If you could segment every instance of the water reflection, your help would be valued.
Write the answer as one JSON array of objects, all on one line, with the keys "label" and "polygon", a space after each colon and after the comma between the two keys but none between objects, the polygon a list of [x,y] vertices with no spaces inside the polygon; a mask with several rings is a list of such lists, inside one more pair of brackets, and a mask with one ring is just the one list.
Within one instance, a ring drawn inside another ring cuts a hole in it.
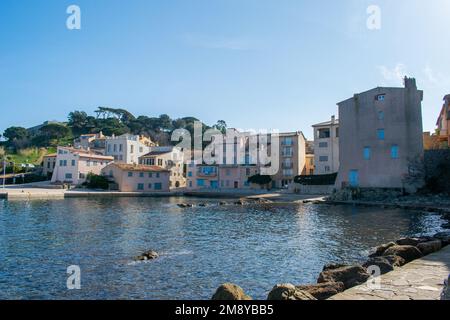
[{"label": "water reflection", "polygon": [[[123,198],[111,199],[83,199],[46,201],[10,202],[0,200],[0,298],[7,299],[21,298],[38,299],[209,299],[219,284],[230,281],[238,283],[255,298],[264,298],[273,285],[280,282],[303,283],[315,282],[323,264],[340,261],[357,262],[365,258],[368,248],[403,236],[432,233],[438,230],[441,223],[438,215],[397,210],[304,204],[284,205],[219,206],[217,200]],[[66,267],[73,264],[80,265],[82,272],[82,291],[66,291]],[[147,263],[132,263],[132,257],[151,247],[161,253],[160,259]],[[179,209],[176,203],[185,202],[209,202],[208,208]]]}]

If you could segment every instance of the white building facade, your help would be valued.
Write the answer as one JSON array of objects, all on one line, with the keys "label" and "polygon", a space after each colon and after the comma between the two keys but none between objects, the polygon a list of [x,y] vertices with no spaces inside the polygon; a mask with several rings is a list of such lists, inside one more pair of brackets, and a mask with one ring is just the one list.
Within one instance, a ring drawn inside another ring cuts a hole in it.
[{"label": "white building facade", "polygon": [[339,120],[332,116],[330,121],[325,122],[313,125],[314,133],[314,164],[315,174],[318,175],[330,174],[338,172],[339,168]]}]

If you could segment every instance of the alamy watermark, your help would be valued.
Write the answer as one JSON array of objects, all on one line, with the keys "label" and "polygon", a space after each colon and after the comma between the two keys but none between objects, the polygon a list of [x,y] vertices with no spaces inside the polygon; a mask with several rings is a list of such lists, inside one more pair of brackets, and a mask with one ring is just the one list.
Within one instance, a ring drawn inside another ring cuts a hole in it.
[{"label": "alamy watermark", "polygon": [[69,276],[66,283],[68,291],[69,290],[80,290],[81,288],[81,270],[79,266],[77,265],[72,265],[67,268],[67,273]]},{"label": "alamy watermark", "polygon": [[369,5],[367,9],[367,14],[369,15],[366,22],[366,25],[369,30],[380,30],[381,28],[381,8],[377,5]]},{"label": "alamy watermark", "polygon": [[72,30],[80,30],[81,28],[81,10],[79,6],[77,5],[71,5],[67,7],[66,13],[70,15],[67,17],[66,24],[67,29]]}]

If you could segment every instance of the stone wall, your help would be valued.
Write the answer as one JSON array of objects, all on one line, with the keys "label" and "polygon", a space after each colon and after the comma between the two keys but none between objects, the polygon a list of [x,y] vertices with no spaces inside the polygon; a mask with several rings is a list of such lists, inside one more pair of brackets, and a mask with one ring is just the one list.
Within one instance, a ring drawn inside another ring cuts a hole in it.
[{"label": "stone wall", "polygon": [[303,185],[295,183],[293,183],[289,185],[289,191],[293,193],[299,194],[310,195],[331,195],[335,189],[334,185]]}]

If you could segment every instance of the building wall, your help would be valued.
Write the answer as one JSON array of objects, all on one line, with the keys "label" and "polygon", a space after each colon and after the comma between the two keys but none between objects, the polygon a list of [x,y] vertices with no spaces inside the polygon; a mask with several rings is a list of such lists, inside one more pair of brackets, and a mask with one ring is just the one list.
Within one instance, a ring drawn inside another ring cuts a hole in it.
[{"label": "building wall", "polygon": [[115,162],[119,163],[132,164],[139,164],[139,158],[151,151],[150,150],[150,147],[141,142],[139,136],[127,135],[121,135],[123,136],[107,138],[105,146],[105,154],[109,156],[113,156]]},{"label": "building wall", "polygon": [[79,185],[85,182],[88,174],[92,173],[97,175],[101,174],[101,170],[113,160],[111,159],[104,159],[95,157],[91,158],[73,152],[63,148],[58,148],[55,166],[52,177],[51,182],[68,183],[75,185]]},{"label": "building wall", "polygon": [[[169,181],[170,188],[181,188],[186,187],[186,179],[184,175],[184,169],[183,152],[173,147],[171,153],[165,153],[157,155],[145,156],[139,158],[139,163],[145,165],[153,165],[158,166],[162,168],[170,170],[170,183]],[[159,149],[163,147],[152,148],[152,151]]]},{"label": "building wall", "polygon": [[314,175],[315,173],[315,156],[312,154],[306,154],[305,168],[303,174],[304,175]]},{"label": "building wall", "polygon": [[[423,97],[422,91],[417,90],[414,79],[407,79],[407,88],[378,88],[356,95],[352,98],[338,104],[339,108],[340,134],[340,168],[336,184],[338,188],[352,184],[361,187],[390,188],[400,188],[405,187],[403,183],[404,176],[408,173],[408,168],[411,159],[423,157],[421,102]],[[398,147],[398,157],[394,159],[392,155],[394,145]],[[384,129],[384,140],[379,139],[379,129]],[[365,148],[370,148],[370,154],[369,159],[365,159]],[[380,96],[384,94],[384,100]]]},{"label": "building wall", "polygon": [[[123,170],[113,164],[106,166],[102,171],[102,174],[109,177],[114,179],[115,183],[117,183],[120,192],[166,192],[170,191],[169,184],[169,172],[165,171],[159,172],[137,171],[131,171]],[[155,186],[157,183],[161,184],[161,189],[156,189]],[[139,189],[138,184],[143,184],[143,189]],[[130,178],[129,173],[133,174]]]},{"label": "building wall", "polygon": [[[339,122],[333,118],[328,124],[320,126],[314,126],[314,152],[315,170],[315,174],[320,175],[329,174],[338,172],[339,168]],[[321,130],[329,130],[331,136],[327,138],[321,138],[320,135]]]},{"label": "building wall", "polygon": [[56,165],[56,156],[45,156],[43,159],[43,170],[42,174],[45,176],[49,176],[47,175],[52,174]]},{"label": "building wall", "polygon": [[[282,188],[286,187],[291,183],[292,183],[295,177],[302,174],[306,165],[306,140],[301,132],[280,134],[279,139],[279,164],[278,173],[272,177],[273,182],[272,186],[276,188]],[[288,148],[292,150],[292,153],[287,152]]]}]

